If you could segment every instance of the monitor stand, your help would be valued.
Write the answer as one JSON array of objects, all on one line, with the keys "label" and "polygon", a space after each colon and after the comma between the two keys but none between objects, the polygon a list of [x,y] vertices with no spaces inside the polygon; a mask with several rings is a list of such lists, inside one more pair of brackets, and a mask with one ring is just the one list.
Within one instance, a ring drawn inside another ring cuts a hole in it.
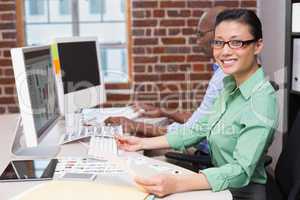
[{"label": "monitor stand", "polygon": [[13,154],[17,156],[40,157],[45,157],[43,158],[50,157],[55,157],[58,153],[60,150],[60,146],[58,145],[39,145],[35,147],[26,147],[25,142],[23,138],[24,134],[23,133],[22,120],[20,116],[15,130],[15,136],[13,145],[11,150]]}]

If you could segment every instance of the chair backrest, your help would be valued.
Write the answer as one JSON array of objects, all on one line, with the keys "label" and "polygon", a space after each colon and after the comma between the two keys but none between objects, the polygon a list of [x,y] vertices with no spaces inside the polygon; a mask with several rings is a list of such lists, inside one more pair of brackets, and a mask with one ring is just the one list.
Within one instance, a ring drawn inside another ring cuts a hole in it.
[{"label": "chair backrest", "polygon": [[291,131],[287,135],[285,144],[283,145],[283,149],[276,166],[275,171],[275,178],[278,185],[285,199],[293,200],[300,199],[300,111],[299,111],[292,127]]},{"label": "chair backrest", "polygon": [[274,81],[271,80],[269,81],[272,86],[276,92],[277,91],[279,90],[279,85]]}]

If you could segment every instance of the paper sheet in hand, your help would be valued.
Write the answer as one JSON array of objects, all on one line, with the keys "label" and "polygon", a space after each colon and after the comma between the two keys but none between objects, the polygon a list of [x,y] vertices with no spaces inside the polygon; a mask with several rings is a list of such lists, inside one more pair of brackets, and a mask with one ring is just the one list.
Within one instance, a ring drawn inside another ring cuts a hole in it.
[{"label": "paper sheet in hand", "polygon": [[51,181],[46,183],[39,185],[29,190],[18,196],[13,198],[13,200],[42,200],[40,199],[47,200],[59,199],[68,200],[79,200],[86,199],[90,200],[97,199],[118,200],[122,199],[139,200],[143,200],[149,195],[146,193],[141,191],[134,187],[125,186],[107,185],[102,184],[98,183],[89,182],[73,181]]}]

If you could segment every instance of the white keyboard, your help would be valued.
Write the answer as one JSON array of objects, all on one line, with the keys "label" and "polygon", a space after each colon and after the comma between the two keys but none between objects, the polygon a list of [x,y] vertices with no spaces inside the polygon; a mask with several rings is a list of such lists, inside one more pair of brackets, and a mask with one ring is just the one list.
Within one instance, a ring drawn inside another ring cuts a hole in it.
[{"label": "white keyboard", "polygon": [[90,140],[90,142],[88,152],[88,156],[94,158],[103,158],[103,156],[112,155],[118,155],[118,150],[116,141],[114,137],[110,136],[92,136]]},{"label": "white keyboard", "polygon": [[93,158],[100,158],[106,155],[118,155],[117,143],[114,137],[116,135],[122,135],[123,133],[122,126],[102,126],[101,130],[101,134],[95,134],[91,137],[89,146],[88,155]]}]

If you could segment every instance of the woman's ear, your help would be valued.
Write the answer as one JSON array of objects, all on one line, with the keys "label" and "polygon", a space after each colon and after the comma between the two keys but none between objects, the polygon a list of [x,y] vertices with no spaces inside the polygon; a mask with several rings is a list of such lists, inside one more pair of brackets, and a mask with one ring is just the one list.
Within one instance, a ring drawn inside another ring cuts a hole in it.
[{"label": "woman's ear", "polygon": [[254,54],[256,55],[260,54],[263,48],[263,41],[264,40],[260,39],[255,43],[255,49]]}]

